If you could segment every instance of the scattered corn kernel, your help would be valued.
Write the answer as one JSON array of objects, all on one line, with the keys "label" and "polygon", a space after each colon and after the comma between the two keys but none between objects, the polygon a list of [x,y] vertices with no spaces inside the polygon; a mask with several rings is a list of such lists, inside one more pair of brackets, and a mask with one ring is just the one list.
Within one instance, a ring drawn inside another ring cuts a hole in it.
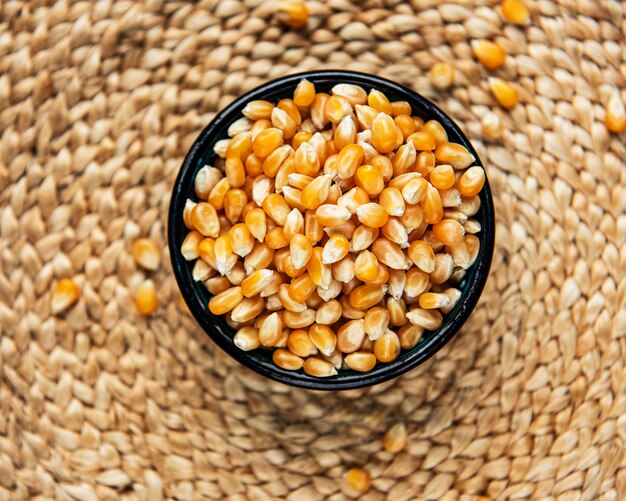
[{"label": "scattered corn kernel", "polygon": [[607,104],[606,108],[605,123],[609,131],[620,134],[626,130],[626,111],[623,102],[618,92],[613,92]]},{"label": "scattered corn kernel", "polygon": [[522,25],[529,23],[530,14],[527,8],[521,0],[503,0],[501,5],[503,16],[507,21],[517,24]]},{"label": "scattered corn kernel", "polygon": [[353,468],[348,471],[346,476],[346,480],[349,486],[361,494],[365,493],[370,490],[371,479],[370,475],[365,470],[358,468]]},{"label": "scattered corn kernel", "polygon": [[474,54],[481,63],[489,70],[496,70],[504,65],[506,58],[506,53],[502,47],[496,43],[486,40],[474,40],[471,44]]},{"label": "scattered corn kernel", "polygon": [[501,106],[507,109],[512,109],[519,103],[519,95],[517,89],[511,84],[499,78],[493,77],[489,79],[489,84],[492,92]]},{"label": "scattered corn kernel", "polygon": [[429,72],[429,79],[432,85],[436,88],[442,90],[449,88],[453,84],[454,80],[454,68],[449,64],[440,62],[434,64]]},{"label": "scattered corn kernel", "polygon": [[146,280],[137,288],[134,299],[135,305],[138,311],[141,315],[148,316],[155,312],[159,304],[158,303],[155,284],[152,280]]},{"label": "scattered corn kernel", "polygon": [[278,17],[281,22],[294,29],[299,29],[306,26],[309,16],[309,9],[304,1],[292,0],[278,2],[277,8],[278,12]]},{"label": "scattered corn kernel", "polygon": [[383,444],[384,448],[387,452],[395,454],[401,451],[406,446],[408,439],[405,425],[401,421],[392,426],[385,434],[383,440]]},{"label": "scattered corn kernel", "polygon": [[77,302],[80,294],[80,290],[73,280],[67,278],[63,278],[58,281],[53,290],[51,302],[51,310],[53,314],[57,314],[65,310]]}]

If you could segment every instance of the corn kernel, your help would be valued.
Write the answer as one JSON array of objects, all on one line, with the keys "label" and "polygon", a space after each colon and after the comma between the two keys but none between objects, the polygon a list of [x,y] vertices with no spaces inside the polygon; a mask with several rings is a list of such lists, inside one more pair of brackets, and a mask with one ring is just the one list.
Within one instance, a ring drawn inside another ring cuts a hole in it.
[{"label": "corn kernel", "polygon": [[381,153],[390,153],[397,147],[397,137],[396,126],[392,118],[387,114],[383,113],[379,113],[372,122],[372,145]]},{"label": "corn kernel", "polygon": [[374,341],[374,354],[378,361],[386,363],[394,361],[399,356],[401,348],[399,339],[396,333],[388,329],[384,334]]},{"label": "corn kernel", "polygon": [[294,29],[300,29],[306,26],[309,16],[309,9],[304,1],[292,0],[282,1],[277,4],[278,17],[281,22]]},{"label": "corn kernel", "polygon": [[481,63],[489,70],[495,70],[501,67],[505,64],[506,57],[506,53],[502,47],[496,43],[486,40],[482,40],[476,41],[475,39],[471,44],[474,54]]},{"label": "corn kernel", "polygon": [[365,351],[358,351],[349,354],[345,357],[345,361],[348,367],[353,370],[360,372],[367,372],[372,370],[376,364],[376,358],[373,353],[369,353]]},{"label": "corn kernel", "polygon": [[371,478],[369,474],[364,470],[359,468],[353,468],[348,471],[346,476],[346,480],[349,486],[353,489],[362,494],[367,492],[370,488],[371,482]]},{"label": "corn kernel", "polygon": [[434,64],[431,68],[429,72],[429,79],[431,84],[437,89],[442,90],[449,88],[453,84],[454,80],[454,68],[446,63],[439,62]]},{"label": "corn kernel", "polygon": [[350,249],[350,244],[348,240],[344,235],[337,234],[330,237],[328,241],[324,246],[322,252],[322,264],[331,264],[337,262],[347,255]]},{"label": "corn kernel", "polygon": [[512,109],[519,103],[519,95],[517,89],[511,84],[499,78],[489,78],[489,85],[492,92],[501,106],[507,109]]},{"label": "corn kernel", "polygon": [[302,107],[306,107],[312,104],[315,97],[315,88],[314,84],[309,81],[303,78],[298,84],[295,89],[293,99],[296,105]]},{"label": "corn kernel", "polygon": [[503,16],[507,21],[520,25],[526,24],[529,22],[530,14],[526,6],[519,0],[503,0],[501,5]]},{"label": "corn kernel", "polygon": [[378,238],[372,245],[372,251],[378,260],[387,266],[394,269],[407,269],[408,265],[406,257],[398,245],[385,238]]},{"label": "corn kernel", "polygon": [[407,444],[408,439],[405,425],[401,422],[395,424],[390,428],[386,432],[383,439],[383,445],[385,450],[390,453],[395,454],[404,449]]},{"label": "corn kernel", "polygon": [[80,290],[73,280],[67,278],[62,278],[56,284],[52,292],[51,307],[51,311],[53,314],[57,314],[67,309],[78,301],[80,294]]},{"label": "corn kernel", "polygon": [[341,318],[342,312],[341,304],[337,300],[332,299],[332,300],[325,302],[318,307],[316,314],[316,324],[330,325],[335,323]]},{"label": "corn kernel", "polygon": [[337,371],[331,363],[316,357],[310,357],[305,360],[303,367],[305,373],[312,376],[319,377],[328,377],[337,375]]},{"label": "corn kernel", "polygon": [[131,249],[131,253],[134,259],[139,265],[148,270],[154,271],[159,268],[161,260],[161,250],[153,239],[146,238],[139,238],[133,242]]},{"label": "corn kernel", "polygon": [[250,351],[256,349],[260,346],[260,343],[258,335],[258,329],[251,326],[246,326],[239,328],[233,339],[234,344],[243,351]]},{"label": "corn kernel", "polygon": [[275,346],[279,341],[283,333],[282,322],[281,318],[277,312],[273,312],[264,319],[260,325],[259,330],[259,341],[264,346]]},{"label": "corn kernel", "polygon": [[351,216],[349,210],[339,205],[329,204],[323,204],[316,209],[315,216],[319,223],[323,226],[329,227],[334,226],[338,226],[346,222]]},{"label": "corn kernel", "polygon": [[619,134],[626,130],[626,113],[624,104],[618,92],[613,92],[607,104],[605,112],[605,123],[610,132]]}]

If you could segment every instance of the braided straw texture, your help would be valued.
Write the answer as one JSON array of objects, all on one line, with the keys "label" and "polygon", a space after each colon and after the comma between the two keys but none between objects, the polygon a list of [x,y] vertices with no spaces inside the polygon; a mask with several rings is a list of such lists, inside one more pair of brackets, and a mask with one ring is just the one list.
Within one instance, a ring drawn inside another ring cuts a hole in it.
[{"label": "braided straw texture", "polygon": [[[503,22],[496,1],[388,0],[308,2],[313,15],[305,31],[284,30],[273,17],[274,6],[264,1],[0,1],[0,499],[224,499],[339,500],[358,496],[342,479],[349,467],[362,466],[372,475],[372,488],[363,499],[525,499],[626,499],[626,335],[626,155],[624,138],[609,134],[604,124],[604,107],[612,91],[625,92],[624,5],[617,0],[529,0],[533,21],[525,29]],[[164,225],[172,183],[188,147],[216,112],[240,94],[272,78],[293,72],[321,68],[353,69],[384,76],[407,85],[434,99],[464,127],[486,164],[496,203],[498,237],[492,272],[479,306],[460,334],[432,360],[398,380],[367,390],[332,394],[308,392],[269,382],[232,362],[208,340],[181,305],[167,255]],[[131,300],[135,287],[147,276],[131,259],[130,243],[139,236],[154,237],[166,253],[160,270],[149,275],[157,284],[160,308],[148,321],[137,314]],[[494,74],[519,85],[521,102],[511,113],[500,109],[489,91],[486,72],[473,58],[469,42],[482,38],[497,39],[509,53],[505,67]],[[63,315],[50,314],[51,287],[62,277],[73,277],[82,289],[80,301]],[[433,91],[426,73],[437,60],[456,67],[456,84],[446,92]],[[382,449],[382,434],[395,422],[405,421],[410,443],[395,457]],[[481,118],[490,110],[501,116],[503,137],[492,142],[483,137]]]}]

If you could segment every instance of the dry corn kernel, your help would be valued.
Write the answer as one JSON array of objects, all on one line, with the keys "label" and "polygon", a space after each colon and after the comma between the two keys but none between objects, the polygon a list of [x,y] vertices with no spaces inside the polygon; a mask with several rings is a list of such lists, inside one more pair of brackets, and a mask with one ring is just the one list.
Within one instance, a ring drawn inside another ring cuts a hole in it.
[{"label": "dry corn kernel", "polygon": [[391,216],[402,216],[405,211],[405,202],[401,192],[398,188],[390,187],[386,187],[381,193],[379,197],[379,203],[387,212]]},{"label": "dry corn kernel", "polygon": [[429,182],[436,188],[440,190],[447,190],[453,187],[456,181],[454,170],[452,166],[447,164],[442,164],[434,168],[430,173]]},{"label": "dry corn kernel", "polygon": [[316,284],[312,280],[309,274],[305,272],[300,276],[292,280],[291,284],[289,286],[288,291],[291,298],[300,303],[304,303],[309,296],[316,290]]},{"label": "dry corn kernel", "polygon": [[[221,178],[210,192],[207,200],[210,205],[216,210],[220,210],[224,208],[224,200],[226,195],[231,188],[227,178]],[[193,217],[193,210],[192,215]]]},{"label": "dry corn kernel", "polygon": [[204,238],[198,243],[197,248],[197,256],[210,265],[213,269],[217,270],[217,266],[215,256],[215,240],[211,238]]},{"label": "dry corn kernel", "polygon": [[[271,127],[271,123],[269,119],[258,119],[253,125],[250,130],[250,133],[252,141],[257,137],[259,133],[268,128]],[[271,117],[271,110],[269,115]]]},{"label": "dry corn kernel", "polygon": [[626,130],[626,111],[622,100],[618,92],[613,92],[607,104],[605,112],[605,123],[610,132],[619,134]]},{"label": "dry corn kernel", "polygon": [[[51,302],[51,311],[53,314],[57,314],[67,309],[78,301],[80,294],[80,290],[73,280],[67,278],[61,278],[53,288]],[[155,302],[156,300],[156,294],[155,296]]]},{"label": "dry corn kernel", "polygon": [[[345,319],[354,320],[358,320],[363,319],[365,315],[365,311],[358,309],[354,308],[350,303],[348,295],[350,291],[349,292],[349,286],[347,290],[343,290],[343,294],[339,299],[342,309],[342,315]],[[351,284],[344,284],[344,288],[347,285]]]},{"label": "dry corn kernel", "polygon": [[302,107],[306,107],[312,104],[315,97],[315,87],[313,83],[303,78],[298,84],[294,92],[293,99],[296,105]]},{"label": "dry corn kernel", "polygon": [[367,203],[356,208],[356,214],[360,222],[372,228],[381,228],[387,221],[389,216],[386,210],[380,205],[376,203]]},{"label": "dry corn kernel", "polygon": [[306,267],[296,268],[294,265],[290,255],[287,255],[283,261],[282,265],[283,267],[283,271],[288,277],[295,278],[299,277],[306,272]]},{"label": "dry corn kernel", "polygon": [[340,178],[344,179],[353,177],[357,169],[361,164],[364,156],[363,149],[359,144],[349,144],[339,152],[337,159],[337,173]]},{"label": "dry corn kernel", "polygon": [[230,189],[224,198],[224,214],[230,223],[234,224],[239,220],[248,201],[248,197],[244,190],[238,189]]},{"label": "dry corn kernel", "polygon": [[389,277],[387,282],[388,288],[388,294],[396,299],[401,298],[404,291],[406,285],[406,281],[407,273],[403,270],[396,270],[392,269],[389,273]]},{"label": "dry corn kernel", "polygon": [[383,440],[383,445],[385,450],[390,453],[395,454],[404,449],[407,444],[408,439],[406,429],[404,423],[400,422],[392,426],[385,434]]},{"label": "dry corn kernel", "polygon": [[[159,304],[158,303],[155,284],[152,280],[147,280],[140,284],[135,293],[134,302],[137,310],[141,315],[148,316],[155,312]],[[55,309],[54,297],[53,300],[53,313]]]},{"label": "dry corn kernel", "polygon": [[335,131],[333,139],[333,143],[337,150],[340,151],[348,145],[356,143],[357,139],[357,129],[351,116],[346,116],[341,121]]},{"label": "dry corn kernel", "polygon": [[397,300],[397,299],[390,297],[386,299],[386,305],[390,320],[388,321],[391,326],[399,327],[405,325],[408,321],[406,317],[406,305],[404,300],[402,299]]},{"label": "dry corn kernel", "polygon": [[272,262],[274,255],[274,249],[271,248],[264,243],[257,242],[254,247],[251,253],[244,258],[244,266],[246,273],[251,274],[253,271],[267,268]]},{"label": "dry corn kernel", "polygon": [[216,315],[221,315],[232,310],[243,301],[243,297],[240,286],[236,286],[228,289],[211,298],[209,302],[209,310]]},{"label": "dry corn kernel", "polygon": [[288,184],[293,187],[302,190],[311,182],[316,178],[302,174],[295,172],[297,173],[292,173],[288,175]]},{"label": "dry corn kernel", "polygon": [[501,79],[493,77],[494,78],[489,78],[489,85],[492,92],[501,106],[507,109],[512,109],[519,103],[519,95],[517,89],[512,84]]},{"label": "dry corn kernel", "polygon": [[353,257],[349,253],[343,258],[337,262],[332,265],[332,269],[333,277],[337,280],[343,283],[347,283],[351,281],[355,276],[354,269],[354,261]]},{"label": "dry corn kernel", "polygon": [[288,337],[287,342],[287,346],[290,351],[297,356],[305,358],[314,355],[319,352],[311,340],[306,330],[299,329],[291,332]]},{"label": "dry corn kernel", "polygon": [[273,270],[265,269],[261,269],[252,272],[244,279],[241,285],[241,291],[242,295],[248,298],[256,296],[272,283],[275,273]]},{"label": "dry corn kernel", "polygon": [[495,70],[501,67],[505,64],[506,57],[506,53],[502,47],[496,43],[486,40],[476,40],[471,43],[473,52],[479,61],[489,70]]},{"label": "dry corn kernel", "polygon": [[233,251],[230,237],[228,233],[226,233],[219,236],[215,241],[214,249],[216,266],[218,271],[223,275],[229,272],[234,267],[237,262],[237,256]]},{"label": "dry corn kernel", "polygon": [[297,126],[301,126],[302,121],[302,117],[300,111],[297,106],[293,99],[286,98],[280,100],[276,107],[286,112],[296,125]]},{"label": "dry corn kernel", "polygon": [[294,312],[299,313],[307,309],[306,305],[293,299],[289,293],[289,285],[285,284],[281,284],[278,289],[277,295],[279,300],[282,305],[286,310]]},{"label": "dry corn kernel", "polygon": [[363,189],[368,195],[373,196],[379,195],[384,190],[384,181],[380,170],[376,167],[369,165],[363,165],[358,167],[355,174],[355,178],[357,186]]},{"label": "dry corn kernel", "polygon": [[389,114],[379,113],[372,122],[372,144],[377,151],[381,153],[390,153],[397,147],[397,133],[395,123]]},{"label": "dry corn kernel", "polygon": [[213,295],[217,295],[222,292],[230,288],[230,283],[226,276],[217,276],[209,279],[205,282],[208,292]]},{"label": "dry corn kernel", "polygon": [[349,368],[359,372],[367,372],[372,370],[376,364],[376,358],[373,353],[369,353],[365,351],[359,351],[348,354],[345,358],[345,362]]},{"label": "dry corn kernel", "polygon": [[484,171],[481,167],[475,166],[466,170],[461,176],[457,184],[457,187],[461,195],[465,197],[471,197],[477,195],[483,188],[485,181],[485,176]]},{"label": "dry corn kernel", "polygon": [[229,143],[226,152],[226,159],[237,159],[243,162],[252,151],[252,141],[250,132],[246,132],[242,132],[234,136]]},{"label": "dry corn kernel", "polygon": [[349,101],[352,106],[365,104],[367,101],[367,94],[365,90],[361,87],[356,85],[348,84],[336,84],[331,90],[333,95],[340,96]]},{"label": "dry corn kernel", "polygon": [[401,115],[412,115],[412,110],[411,105],[406,101],[395,101],[391,102],[392,110],[392,116],[397,117]]},{"label": "dry corn kernel", "polygon": [[432,185],[428,184],[426,194],[422,202],[423,214],[423,219],[429,224],[435,224],[443,218],[443,208],[440,196],[438,190]]},{"label": "dry corn kernel", "polygon": [[365,333],[363,325],[363,320],[351,320],[343,325],[337,332],[337,348],[344,354],[355,352],[360,349]]},{"label": "dry corn kernel", "polygon": [[417,268],[412,268],[407,272],[405,290],[405,297],[412,298],[416,298],[426,291],[429,286],[429,274]]},{"label": "dry corn kernel", "polygon": [[244,163],[245,170],[249,176],[254,177],[260,175],[263,171],[263,159],[254,154],[250,154],[246,159]]},{"label": "dry corn kernel", "polygon": [[324,231],[329,237],[335,234],[340,234],[344,236],[349,240],[351,240],[356,229],[356,223],[350,219],[341,225],[325,228]]},{"label": "dry corn kernel", "polygon": [[329,227],[338,226],[346,222],[351,216],[349,210],[339,205],[329,204],[323,204],[316,209],[315,216],[318,222],[323,226]]},{"label": "dry corn kernel", "polygon": [[210,203],[202,202],[198,202],[191,211],[191,221],[195,229],[203,235],[215,238],[219,236],[220,225],[216,209]]},{"label": "dry corn kernel", "polygon": [[443,143],[436,147],[435,154],[436,160],[441,164],[449,164],[456,170],[468,168],[475,160],[474,156],[462,145],[455,143]]},{"label": "dry corn kernel", "polygon": [[357,120],[361,128],[365,130],[371,130],[374,118],[378,115],[378,111],[371,107],[366,105],[355,105],[355,111]]},{"label": "dry corn kernel", "polygon": [[324,246],[322,252],[322,264],[332,264],[337,262],[347,255],[350,249],[350,244],[347,238],[339,233],[331,236]]},{"label": "dry corn kernel", "polygon": [[432,135],[425,131],[421,130],[413,133],[407,138],[407,142],[409,142],[414,145],[415,150],[422,152],[423,151],[430,151],[434,150],[436,146],[436,142]]},{"label": "dry corn kernel", "polygon": [[272,355],[272,360],[277,366],[286,370],[297,370],[301,369],[304,363],[304,359],[300,357],[287,350],[281,348],[274,351]]},{"label": "dry corn kernel", "polygon": [[331,363],[316,357],[310,357],[305,360],[303,367],[305,373],[312,376],[319,377],[328,377],[337,375],[337,371]]},{"label": "dry corn kernel", "polygon": [[415,132],[415,124],[411,116],[407,115],[399,115],[394,117],[394,122],[398,128],[399,127],[405,139]]},{"label": "dry corn kernel", "polygon": [[436,239],[447,246],[453,246],[458,245],[463,242],[464,230],[462,226],[457,221],[450,219],[444,219],[437,223],[433,227],[433,233]]},{"label": "dry corn kernel", "polygon": [[287,217],[291,210],[284,197],[277,193],[271,193],[263,200],[262,207],[265,212],[274,222],[280,226],[284,225]]},{"label": "dry corn kernel", "polygon": [[254,238],[246,225],[242,223],[239,223],[230,228],[229,233],[232,248],[234,253],[242,257],[244,257],[250,253],[254,246]]},{"label": "dry corn kernel", "polygon": [[447,133],[443,127],[438,121],[434,120],[430,120],[422,125],[421,130],[431,135],[435,139],[436,146],[439,146],[440,144],[448,142],[448,137]]},{"label": "dry corn kernel", "polygon": [[372,307],[382,300],[386,291],[386,287],[367,285],[363,285],[358,287],[351,292],[349,296],[350,305],[357,309],[367,309]]},{"label": "dry corn kernel", "polygon": [[237,333],[233,336],[233,341],[236,346],[243,351],[250,351],[256,349],[260,346],[260,343],[258,335],[258,329],[251,326],[245,326],[238,329]]},{"label": "dry corn kernel", "polygon": [[194,190],[197,196],[202,200],[207,200],[209,194],[218,182],[223,176],[222,172],[217,168],[206,165],[198,171],[194,180]]},{"label": "dry corn kernel", "polygon": [[365,470],[358,468],[352,468],[347,472],[346,477],[346,481],[351,488],[362,494],[367,492],[370,488],[371,482],[371,478],[369,474]]},{"label": "dry corn kernel", "polygon": [[304,230],[304,217],[298,208],[293,208],[289,213],[286,219],[285,224],[282,229],[285,239],[291,243],[291,239],[298,234],[302,234]]},{"label": "dry corn kernel", "polygon": [[406,318],[413,324],[426,330],[433,331],[439,328],[442,323],[442,314],[435,310],[426,310],[418,308],[413,308],[410,312],[406,313]]},{"label": "dry corn kernel", "polygon": [[419,295],[419,304],[420,308],[429,310],[441,308],[445,308],[450,306],[451,302],[450,298],[445,294],[442,293],[426,292]]},{"label": "dry corn kernel", "polygon": [[402,248],[408,247],[408,234],[406,229],[404,225],[399,218],[395,217],[389,217],[387,223],[381,227],[382,234],[388,239],[393,242],[397,244]]},{"label": "dry corn kernel", "polygon": [[218,140],[215,144],[213,150],[215,154],[216,154],[222,159],[226,158],[226,153],[228,146],[230,142],[230,139],[221,139],[223,140]]},{"label": "dry corn kernel", "polygon": [[316,209],[326,201],[329,195],[332,179],[331,175],[323,175],[314,179],[303,188],[302,191],[301,201],[303,206],[308,209]]},{"label": "dry corn kernel", "polygon": [[250,232],[259,242],[263,242],[267,231],[266,215],[264,211],[259,208],[255,208],[248,212],[244,217],[244,221]]},{"label": "dry corn kernel", "polygon": [[453,84],[454,80],[454,68],[446,63],[439,62],[434,64],[431,68],[429,72],[429,79],[432,85],[436,88],[441,90],[449,88]]},{"label": "dry corn kernel", "polygon": [[501,5],[503,16],[507,21],[520,25],[523,25],[529,23],[530,14],[526,6],[519,0],[503,0]]},{"label": "dry corn kernel", "polygon": [[295,135],[297,126],[296,122],[292,118],[285,110],[276,107],[272,110],[271,119],[272,126],[282,131],[284,139],[291,139]]},{"label": "dry corn kernel", "polygon": [[311,119],[316,129],[320,130],[324,129],[329,122],[328,118],[325,116],[324,111],[325,105],[330,96],[326,93],[317,93],[315,96],[310,108]]},{"label": "dry corn kernel", "polygon": [[316,285],[323,288],[328,288],[333,278],[331,268],[328,264],[323,263],[323,249],[320,247],[313,248],[311,256],[307,263],[306,268],[311,277],[311,278]]},{"label": "dry corn kernel", "polygon": [[309,9],[304,1],[292,0],[278,2],[276,6],[278,13],[278,17],[281,22],[294,29],[299,29],[305,27],[308,21],[309,15]]},{"label": "dry corn kernel", "polygon": [[290,255],[293,263],[296,268],[303,268],[308,262],[312,254],[312,246],[307,237],[301,234],[296,234],[291,238],[290,247]]},{"label": "dry corn kernel", "polygon": [[387,363],[395,360],[399,356],[401,347],[399,339],[397,335],[394,331],[388,329],[384,334],[374,341],[374,354],[378,361]]},{"label": "dry corn kernel", "polygon": [[315,243],[320,241],[324,235],[323,228],[317,219],[314,211],[310,210],[305,213],[305,228],[304,232],[307,237],[311,242]]},{"label": "dry corn kernel", "polygon": [[423,329],[415,325],[411,324],[407,324],[398,329],[398,336],[400,340],[401,348],[405,350],[409,350],[413,348],[418,344],[422,337],[423,333]]},{"label": "dry corn kernel", "polygon": [[376,306],[367,311],[364,318],[364,332],[366,333],[370,340],[374,341],[383,335],[387,330],[389,323],[389,314],[386,308],[380,306]]},{"label": "dry corn kernel", "polygon": [[425,197],[430,184],[423,177],[415,177],[409,180],[402,188],[401,190],[403,198],[407,204],[414,205],[420,203]]},{"label": "dry corn kernel", "polygon": [[330,325],[335,323],[341,318],[342,310],[341,306],[339,302],[333,299],[329,301],[325,302],[318,307],[316,315],[316,324]]},{"label": "dry corn kernel", "polygon": [[372,251],[379,261],[391,268],[396,269],[407,269],[408,266],[406,257],[398,245],[385,238],[378,238],[372,245]]},{"label": "dry corn kernel", "polygon": [[431,273],[435,267],[435,255],[432,247],[422,240],[416,240],[411,243],[408,249],[407,253],[412,262],[421,270],[427,273]]},{"label": "dry corn kernel", "polygon": [[367,99],[368,105],[376,110],[377,112],[382,113],[389,115],[393,115],[393,108],[387,97],[381,92],[373,88],[368,95]]},{"label": "dry corn kernel", "polygon": [[344,97],[337,95],[331,95],[326,101],[324,108],[324,113],[327,119],[334,123],[338,123],[346,116],[352,112],[352,107],[349,101]]},{"label": "dry corn kernel", "polygon": [[139,238],[132,243],[131,250],[131,254],[136,262],[145,269],[153,271],[157,270],[159,268],[161,260],[161,250],[153,239],[146,238]]},{"label": "dry corn kernel", "polygon": [[354,263],[354,275],[360,280],[367,282],[375,279],[378,273],[378,260],[374,254],[367,250],[362,250],[358,255]]},{"label": "dry corn kernel", "polygon": [[295,166],[296,172],[302,174],[310,176],[316,176],[320,169],[320,161],[317,153],[309,141],[301,144],[295,154]]},{"label": "dry corn kernel", "polygon": [[387,266],[379,262],[378,267],[378,272],[376,276],[373,280],[367,281],[367,285],[380,286],[385,284],[388,280],[389,274]]},{"label": "dry corn kernel", "polygon": [[283,145],[283,134],[281,130],[274,127],[268,127],[260,132],[254,139],[252,145],[252,149],[255,155],[264,158],[278,148]]},{"label": "dry corn kernel", "polygon": [[244,323],[254,319],[264,311],[265,307],[265,300],[259,296],[255,298],[244,298],[241,303],[232,310],[230,314],[233,321]]},{"label": "dry corn kernel", "polygon": [[326,325],[315,324],[310,327],[308,334],[310,339],[317,349],[324,355],[331,356],[334,351],[337,344],[337,337],[331,328]]},{"label": "dry corn kernel", "polygon": [[263,119],[269,120],[271,116],[272,110],[274,109],[274,105],[268,101],[260,100],[255,100],[257,101],[252,101],[247,104],[242,111],[242,114],[249,119],[257,121]]},{"label": "dry corn kernel", "polygon": [[[263,172],[267,177],[272,178],[276,177],[281,169],[286,165],[288,165],[288,159],[294,155],[294,150],[290,145],[286,144],[275,149],[264,158],[262,166],[263,166]],[[292,172],[295,171],[295,164],[291,169]]]},{"label": "dry corn kernel", "polygon": [[277,312],[273,312],[262,321],[259,327],[259,341],[264,346],[275,346],[279,341],[283,333],[282,322],[281,318]]}]

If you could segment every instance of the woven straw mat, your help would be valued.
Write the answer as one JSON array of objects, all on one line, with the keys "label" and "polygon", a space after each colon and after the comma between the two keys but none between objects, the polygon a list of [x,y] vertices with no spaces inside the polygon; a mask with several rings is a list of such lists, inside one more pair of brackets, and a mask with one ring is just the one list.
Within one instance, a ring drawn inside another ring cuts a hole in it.
[{"label": "woven straw mat", "polygon": [[[0,499],[242,499],[337,500],[359,496],[343,480],[349,467],[363,467],[372,475],[372,488],[362,499],[545,499],[622,500],[626,498],[626,343],[626,215],[626,137],[611,135],[604,125],[604,107],[613,91],[626,93],[625,4],[609,0],[528,1],[532,20],[525,28],[503,22],[497,1],[388,0],[308,2],[312,15],[306,30],[285,30],[273,17],[274,6],[264,1],[0,1]],[[331,393],[305,391],[270,382],[236,364],[212,344],[181,305],[166,250],[165,223],[171,187],[186,151],[215,113],[244,92],[268,80],[294,72],[322,68],[352,69],[380,75],[410,86],[439,103],[464,128],[485,162],[497,206],[497,243],[491,275],[476,311],[457,337],[432,360],[399,379],[367,390]],[[137,236],[152,236],[165,253],[160,270],[149,275],[135,265],[128,248]],[[472,57],[471,40],[496,39],[508,52],[506,66],[488,73]],[[50,312],[51,287],[62,277],[72,277],[81,287],[81,300],[63,315]],[[160,308],[150,319],[139,317],[131,300],[135,287],[148,276],[157,284]],[[488,89],[490,74],[517,84],[521,103],[510,112],[499,107]],[[441,93],[431,87],[426,72],[438,60],[456,67],[455,85]],[[399,420],[406,423],[410,443],[394,456],[382,449],[383,433]],[[480,121],[491,110],[502,118],[502,139],[486,140]]]}]

